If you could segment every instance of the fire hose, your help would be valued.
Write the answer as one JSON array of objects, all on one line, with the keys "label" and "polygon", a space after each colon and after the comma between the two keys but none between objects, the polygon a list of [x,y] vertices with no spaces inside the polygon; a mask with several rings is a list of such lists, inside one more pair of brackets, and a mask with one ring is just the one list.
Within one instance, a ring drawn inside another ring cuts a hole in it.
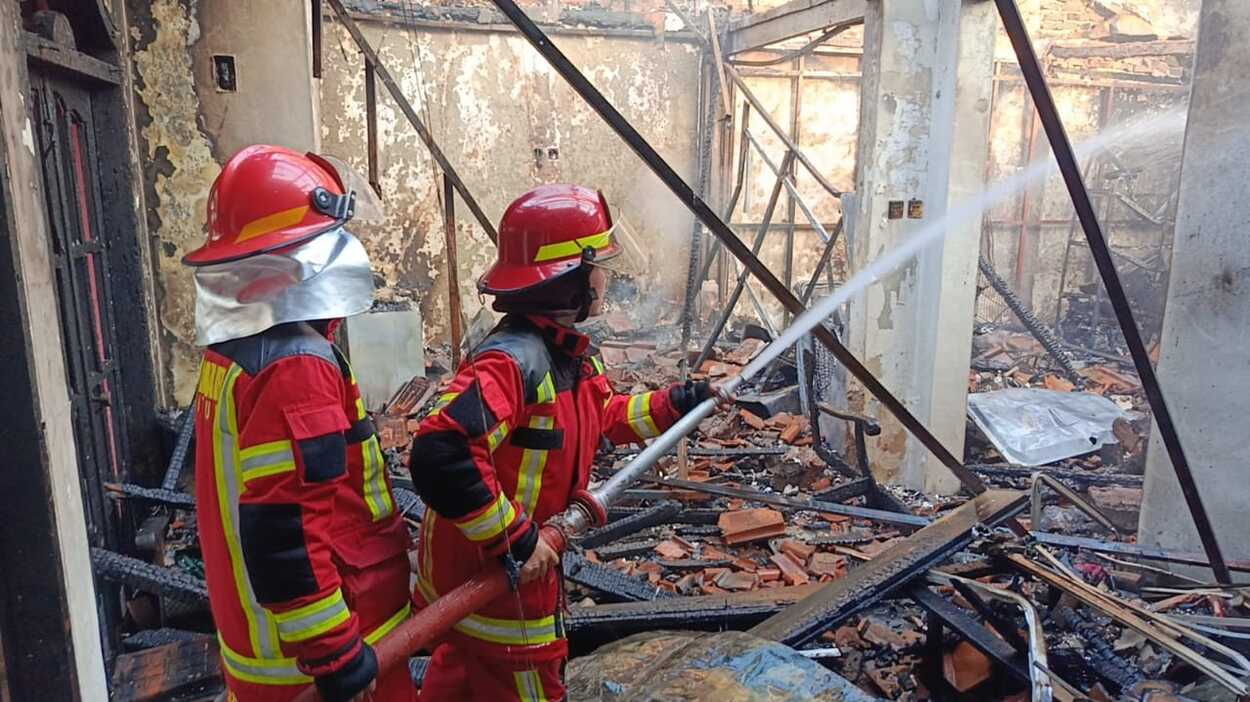
[{"label": "fire hose", "polygon": [[[428,646],[464,618],[510,590],[510,579],[502,563],[491,563],[471,579],[440,597],[399,625],[374,646],[380,671],[387,671],[405,663],[412,654]],[[709,398],[692,409],[596,490],[580,493],[568,509],[550,520],[541,528],[540,537],[558,553],[563,553],[572,538],[605,521],[607,511],[632,484],[716,409],[720,398]],[[719,389],[720,396],[732,397],[739,386],[760,372],[781,354],[828,317],[853,294],[914,255],[941,232],[935,229],[926,236],[916,237],[859,271],[836,292],[825,298],[795,319],[791,326],[755,357],[739,375],[725,382]],[[297,702],[314,702],[317,698],[315,688],[310,687],[297,698]]]},{"label": "fire hose", "polygon": [[[405,665],[412,654],[428,646],[465,617],[508,592],[510,587],[509,577],[501,562],[493,562],[469,580],[438,598],[406,620],[375,644],[374,651],[378,661],[379,676],[398,665]],[[694,431],[702,421],[716,410],[718,399],[710,398],[699,404],[658,437],[624,467],[595,490],[581,494],[567,510],[548,521],[540,530],[540,537],[559,554],[564,552],[570,540],[594,526],[601,526],[606,520],[606,512],[628,488],[684,437]],[[745,379],[745,373],[723,384],[720,392],[729,397]],[[311,686],[296,698],[296,702],[315,702],[318,698],[315,688]]]}]

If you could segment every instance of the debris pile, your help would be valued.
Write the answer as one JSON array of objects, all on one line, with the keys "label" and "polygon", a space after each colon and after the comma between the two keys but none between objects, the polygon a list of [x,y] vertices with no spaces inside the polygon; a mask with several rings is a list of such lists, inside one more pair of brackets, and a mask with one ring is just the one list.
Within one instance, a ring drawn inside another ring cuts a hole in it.
[{"label": "debris pile", "polygon": [[[1111,461],[1105,448],[1040,468],[1007,465],[986,441],[974,448],[978,471],[992,482],[1030,488],[1033,493],[993,490],[976,498],[928,496],[878,485],[869,470],[872,455],[849,464],[823,440],[796,392],[794,369],[782,363],[742,397],[738,409],[708,418],[683,450],[666,457],[610,511],[610,522],[575,541],[563,561],[573,662],[569,681],[592,678],[617,697],[653,682],[601,667],[609,651],[637,652],[672,646],[704,656],[754,651],[827,686],[853,684],[866,698],[1023,700],[1042,685],[1057,699],[1141,699],[1147,692],[1173,699],[1212,699],[1208,686],[1239,695],[1250,664],[1225,644],[1250,618],[1241,589],[1212,586],[1202,573],[1171,572],[1165,562],[1202,565],[1202,555],[1164,552],[1136,545],[1133,534],[1141,501],[1141,477],[1124,470],[1145,444],[1140,392],[1130,371],[1108,364],[1083,364],[1081,387],[1058,374],[1032,339],[992,329],[978,341],[977,391],[1026,388],[1107,396],[1125,412],[1111,427],[1108,441],[1123,455]],[[145,653],[122,668],[131,687],[151,671],[138,662],[165,665],[191,647],[215,646],[197,635],[210,631],[189,480],[175,460],[170,488],[112,487],[118,498],[148,502],[151,516],[140,531],[148,547],[141,559],[100,551],[95,564],[100,577],[124,584],[129,603],[130,646]],[[424,512],[405,475],[408,437],[439,395],[438,380],[412,379],[374,417],[403,512],[415,528]],[[677,379],[682,354],[665,349],[667,336],[622,336],[607,328],[599,342],[619,392],[636,392],[665,386]],[[767,343],[750,338],[729,343],[690,375],[717,380],[737,374]],[[599,451],[593,481],[600,482],[624,466],[639,448],[622,446]],[[695,634],[633,634],[673,629],[751,632],[733,640]],[[728,689],[751,688],[767,681],[735,674],[725,678]],[[199,687],[219,673],[207,663],[188,673]],[[664,689],[682,689],[691,682],[676,671]]]}]

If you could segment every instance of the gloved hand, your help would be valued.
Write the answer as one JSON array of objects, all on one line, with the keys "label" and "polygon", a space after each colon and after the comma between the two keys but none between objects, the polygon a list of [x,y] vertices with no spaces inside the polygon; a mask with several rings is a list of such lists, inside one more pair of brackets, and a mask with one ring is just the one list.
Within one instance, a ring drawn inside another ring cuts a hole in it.
[{"label": "gloved hand", "polygon": [[335,672],[314,678],[314,684],[323,702],[346,702],[357,699],[359,695],[367,690],[373,685],[378,672],[378,662],[373,649],[367,644],[362,642],[360,651],[351,661]]},{"label": "gloved hand", "polygon": [[716,398],[721,407],[729,404],[729,400],[720,391],[719,387],[714,386],[708,381],[688,381],[684,384],[674,384],[670,390],[670,400],[674,408],[683,415],[689,412],[704,401],[710,398]]}]

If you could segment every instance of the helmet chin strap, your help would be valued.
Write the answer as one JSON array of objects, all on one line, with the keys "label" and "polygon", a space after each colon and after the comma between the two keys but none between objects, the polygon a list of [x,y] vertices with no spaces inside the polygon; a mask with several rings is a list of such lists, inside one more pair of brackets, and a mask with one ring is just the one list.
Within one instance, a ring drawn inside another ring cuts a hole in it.
[{"label": "helmet chin strap", "polygon": [[582,296],[582,301],[578,309],[577,315],[574,322],[582,322],[589,318],[591,309],[599,297],[594,288],[587,283],[585,292]]},{"label": "helmet chin strap", "polygon": [[598,293],[590,283],[591,269],[595,255],[595,249],[588,247],[583,250],[581,267],[577,274],[581,276],[583,291],[580,296],[581,300],[574,322],[579,323],[589,318],[590,311],[594,304],[599,298]]}]

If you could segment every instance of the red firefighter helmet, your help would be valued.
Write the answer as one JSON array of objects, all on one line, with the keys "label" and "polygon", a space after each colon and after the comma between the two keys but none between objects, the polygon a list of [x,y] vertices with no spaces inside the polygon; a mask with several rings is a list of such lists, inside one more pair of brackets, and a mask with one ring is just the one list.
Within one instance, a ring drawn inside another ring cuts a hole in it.
[{"label": "red firefighter helmet", "polygon": [[505,211],[499,226],[497,262],[477,281],[480,292],[497,295],[519,292],[552,280],[578,269],[588,261],[605,261],[621,252],[614,235],[612,217],[602,192],[576,185],[552,184],[537,187],[517,198]]},{"label": "red firefighter helmet", "polygon": [[355,214],[355,195],[329,160],[314,154],[303,154],[278,146],[254,145],[242,149],[227,161],[211,188],[207,205],[208,242],[183,257],[184,265],[198,266],[232,261],[302,243],[346,223]]}]

